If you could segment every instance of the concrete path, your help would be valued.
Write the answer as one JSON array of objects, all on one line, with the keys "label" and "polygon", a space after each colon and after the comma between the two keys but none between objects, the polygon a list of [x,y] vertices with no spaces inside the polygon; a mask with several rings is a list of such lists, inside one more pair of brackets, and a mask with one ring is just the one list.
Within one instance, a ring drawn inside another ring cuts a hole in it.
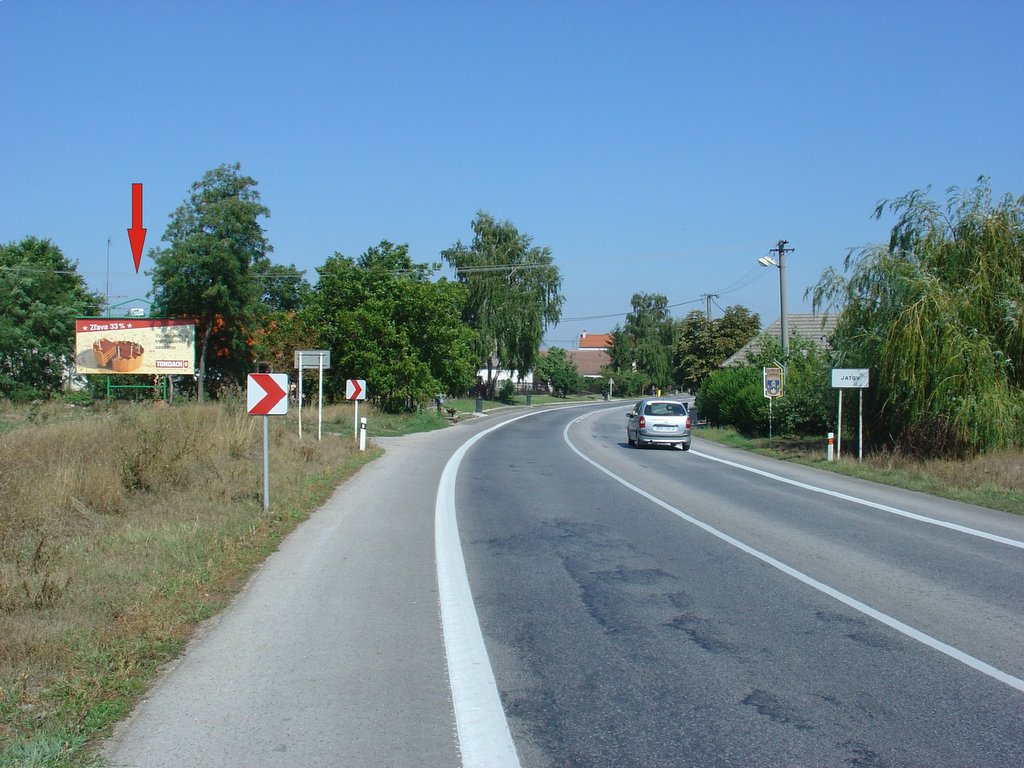
[{"label": "concrete path", "polygon": [[476,426],[470,423],[457,428],[379,441],[387,451],[337,490],[330,501],[287,539],[228,610],[201,628],[188,648],[105,747],[104,754],[114,765],[153,768],[310,766],[458,766],[460,761],[439,615],[434,551],[434,509],[439,477],[445,462]]}]

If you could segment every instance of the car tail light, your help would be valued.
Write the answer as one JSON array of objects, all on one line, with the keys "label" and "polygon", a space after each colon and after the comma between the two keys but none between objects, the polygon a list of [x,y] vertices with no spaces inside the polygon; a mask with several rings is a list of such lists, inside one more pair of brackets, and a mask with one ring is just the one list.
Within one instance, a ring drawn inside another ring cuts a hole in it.
[{"label": "car tail light", "polygon": [[692,419],[688,413],[686,420],[686,428],[688,429],[692,429]]},{"label": "car tail light", "polygon": [[645,418],[644,416],[640,416],[638,424],[639,428],[643,429],[646,428],[646,423]]}]

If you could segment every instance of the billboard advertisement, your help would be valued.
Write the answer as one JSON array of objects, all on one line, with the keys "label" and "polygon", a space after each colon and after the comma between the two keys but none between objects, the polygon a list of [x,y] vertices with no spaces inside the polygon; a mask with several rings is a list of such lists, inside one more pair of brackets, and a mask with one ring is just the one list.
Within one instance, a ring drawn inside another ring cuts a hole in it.
[{"label": "billboard advertisement", "polygon": [[192,375],[195,367],[195,324],[194,320],[147,318],[87,318],[76,320],[76,366],[78,374],[101,374]]}]

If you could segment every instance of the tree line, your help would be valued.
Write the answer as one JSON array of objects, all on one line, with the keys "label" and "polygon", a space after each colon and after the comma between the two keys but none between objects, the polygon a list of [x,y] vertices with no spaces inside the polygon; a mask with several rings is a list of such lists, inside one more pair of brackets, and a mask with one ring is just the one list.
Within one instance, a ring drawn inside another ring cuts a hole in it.
[{"label": "tree line", "polygon": [[[270,216],[253,178],[243,174],[239,163],[215,167],[194,183],[182,204],[172,213],[160,247],[150,248],[153,316],[195,319],[197,332],[197,375],[180,383],[199,399],[244,386],[245,376],[259,364],[281,371],[290,370],[294,349],[323,348],[332,350],[332,365],[323,378],[326,396],[342,398],[347,378],[365,378],[373,401],[390,411],[414,407],[440,393],[462,393],[478,385],[476,370],[487,369],[479,392],[493,397],[498,367],[529,371],[536,365],[543,332],[561,317],[561,275],[548,248],[533,245],[531,236],[481,210],[472,221],[472,242],[457,241],[439,255],[454,270],[454,278],[433,279],[442,264],[413,263],[407,246],[383,240],[355,258],[336,252],[317,268],[318,278],[312,285],[294,264],[274,264],[263,221]],[[88,290],[76,268],[51,241],[32,238],[0,249],[0,332],[0,396],[23,399],[59,392],[73,369],[74,318],[97,315],[104,308],[101,296]]]},{"label": "tree line", "polygon": [[[956,455],[1024,444],[1024,197],[993,198],[989,181],[983,176],[972,189],[950,188],[945,203],[932,200],[928,189],[879,203],[874,215],[896,214],[889,242],[849,252],[840,271],[829,267],[806,293],[816,310],[835,313],[838,323],[827,350],[796,336],[784,361],[778,340],[762,336],[759,352],[740,366],[724,369],[720,364],[759,333],[760,317],[743,307],[729,307],[715,320],[696,310],[675,320],[664,295],[636,293],[624,322],[612,331],[611,361],[593,386],[626,397],[656,389],[694,392],[701,415],[755,435],[767,429],[767,405],[762,392],[761,366],[781,360],[787,371],[785,396],[773,405],[777,433],[820,434],[833,426],[835,394],[830,385],[831,367],[871,369],[871,385],[864,397],[868,445],[926,455]],[[347,377],[365,378],[378,405],[392,411],[415,406],[440,393],[462,393],[479,386],[479,393],[494,399],[497,369],[531,372],[563,395],[585,386],[565,349],[540,350],[543,333],[562,316],[561,275],[548,248],[534,245],[530,236],[480,210],[472,221],[472,242],[458,242],[440,253],[455,277],[434,279],[442,264],[413,263],[407,246],[383,240],[354,259],[337,252],[323,262],[313,285],[294,265],[274,264],[262,220],[269,216],[253,180],[234,163],[208,171],[171,216],[161,247],[150,249],[153,315],[196,319],[199,374],[193,383],[198,398],[241,386],[258,361],[288,371],[295,348],[327,348],[332,350],[332,368],[325,373],[325,393],[340,399]],[[0,247],[0,396],[25,399],[60,391],[72,370],[74,318],[99,314],[104,305],[57,246],[48,240],[31,237]]]},{"label": "tree line", "polygon": [[888,243],[849,251],[841,272],[829,266],[806,294],[817,313],[835,313],[838,322],[827,349],[797,335],[785,358],[778,339],[762,335],[757,351],[740,365],[722,369],[721,362],[757,333],[758,320],[740,308],[730,308],[715,322],[696,311],[673,323],[664,295],[635,294],[625,323],[613,333],[612,363],[607,371],[631,395],[651,387],[677,386],[695,393],[699,414],[716,423],[733,426],[751,436],[769,432],[769,406],[763,391],[762,367],[782,362],[786,370],[785,395],[771,404],[776,434],[821,435],[836,427],[836,394],[831,385],[831,368],[869,368],[871,387],[864,392],[865,437],[869,449],[903,452],[921,457],[962,456],[983,451],[1024,446],[1024,198],[1007,194],[995,201],[988,178],[980,177],[973,188],[950,187],[943,203],[930,198],[930,188],[880,202],[873,213],[876,220],[889,212],[897,215]]}]

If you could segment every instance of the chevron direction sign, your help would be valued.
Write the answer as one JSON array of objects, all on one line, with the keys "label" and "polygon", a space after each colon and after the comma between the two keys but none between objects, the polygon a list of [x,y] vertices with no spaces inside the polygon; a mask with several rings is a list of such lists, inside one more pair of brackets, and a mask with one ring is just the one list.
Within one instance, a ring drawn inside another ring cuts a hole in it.
[{"label": "chevron direction sign", "polygon": [[348,379],[346,382],[346,399],[351,400],[366,400],[366,385],[365,380],[357,379]]},{"label": "chevron direction sign", "polygon": [[288,374],[276,374],[256,373],[248,375],[247,384],[247,410],[250,415],[286,415],[288,407]]}]

